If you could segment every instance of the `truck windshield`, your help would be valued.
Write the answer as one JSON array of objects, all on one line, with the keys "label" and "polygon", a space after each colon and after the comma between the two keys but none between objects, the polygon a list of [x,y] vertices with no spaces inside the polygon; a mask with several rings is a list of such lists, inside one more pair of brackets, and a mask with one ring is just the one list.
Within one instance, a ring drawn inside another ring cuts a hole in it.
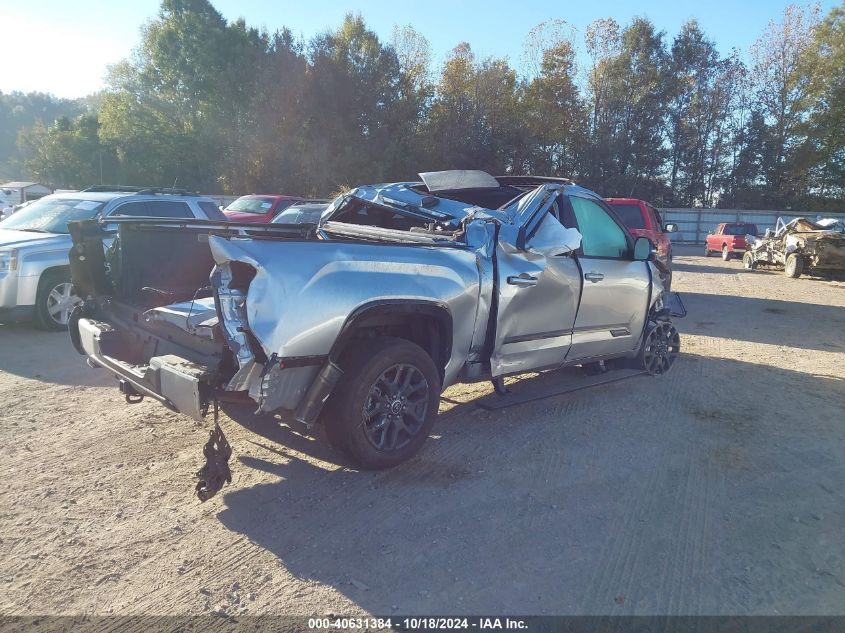
[{"label": "truck windshield", "polygon": [[[226,207],[225,211],[231,211],[244,213],[261,214],[268,214],[273,206],[274,198],[239,198]],[[290,205],[294,201],[281,201],[278,208],[281,209]]]},{"label": "truck windshield", "polygon": [[315,204],[297,204],[289,207],[274,217],[270,223],[277,224],[304,223],[317,223],[323,212],[328,207],[328,203],[319,203]]},{"label": "truck windshield", "polygon": [[728,235],[739,236],[749,234],[756,234],[756,226],[748,224],[735,224],[725,226],[724,230],[724,234]]},{"label": "truck windshield", "polygon": [[94,219],[105,204],[105,201],[97,201],[81,199],[51,199],[45,198],[31,204],[19,211],[0,223],[0,229],[4,229],[50,233],[63,234],[68,234],[67,222]]},{"label": "truck windshield", "polygon": [[642,211],[638,205],[629,203],[625,204],[621,203],[615,203],[610,205],[617,215],[628,228],[639,229],[644,229],[646,228]]}]

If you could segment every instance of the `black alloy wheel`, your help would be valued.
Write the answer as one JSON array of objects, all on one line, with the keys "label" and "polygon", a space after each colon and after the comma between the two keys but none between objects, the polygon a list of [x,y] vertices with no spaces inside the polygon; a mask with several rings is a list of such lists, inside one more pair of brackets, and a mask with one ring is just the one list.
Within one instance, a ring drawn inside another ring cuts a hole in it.
[{"label": "black alloy wheel", "polygon": [[378,451],[393,451],[407,446],[420,431],[425,421],[430,397],[430,387],[424,375],[417,367],[407,364],[399,364],[385,370],[371,387],[362,412],[362,421],[366,437]]},{"label": "black alloy wheel", "polygon": [[660,375],[668,372],[678,356],[680,349],[680,337],[678,331],[670,321],[660,321],[654,325],[647,334],[641,352],[642,368],[651,375]]}]

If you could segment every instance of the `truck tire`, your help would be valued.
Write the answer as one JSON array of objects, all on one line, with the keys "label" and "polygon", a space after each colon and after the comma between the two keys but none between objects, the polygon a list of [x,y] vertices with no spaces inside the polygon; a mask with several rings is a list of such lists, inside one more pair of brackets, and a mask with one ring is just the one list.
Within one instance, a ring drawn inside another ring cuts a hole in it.
[{"label": "truck tire", "polygon": [[784,271],[787,276],[793,278],[799,278],[804,269],[804,261],[802,257],[794,253],[787,255]]},{"label": "truck tire", "polygon": [[652,375],[660,375],[669,371],[680,353],[680,336],[674,325],[669,321],[649,322],[641,347],[634,360],[634,366]]},{"label": "truck tire", "polygon": [[747,251],[743,256],[743,260],[742,260],[744,268],[748,270],[756,270],[757,266],[757,263],[754,258],[751,252]]},{"label": "truck tire", "polygon": [[711,252],[708,247],[706,242],[705,241],[704,250],[704,257],[709,257]]},{"label": "truck tire", "polygon": [[722,246],[721,254],[723,262],[724,261],[728,261],[730,260],[732,255],[726,244]]},{"label": "truck tire", "polygon": [[357,468],[375,470],[393,467],[413,456],[425,442],[437,417],[441,386],[439,373],[432,359],[421,347],[405,339],[390,337],[376,337],[354,344],[340,357],[339,364],[344,373],[333,392],[321,416],[329,442],[347,456]]},{"label": "truck tire", "polygon": [[36,295],[35,316],[36,324],[39,328],[50,331],[59,331],[67,329],[70,312],[79,299],[75,294],[70,277],[69,271],[53,270],[44,273],[40,278]]}]

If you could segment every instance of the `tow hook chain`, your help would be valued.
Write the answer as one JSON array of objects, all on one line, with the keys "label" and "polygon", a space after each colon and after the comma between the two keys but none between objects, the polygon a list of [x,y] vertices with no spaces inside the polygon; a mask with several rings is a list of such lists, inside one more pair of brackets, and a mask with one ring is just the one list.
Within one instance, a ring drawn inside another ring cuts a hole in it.
[{"label": "tow hook chain", "polygon": [[213,404],[214,427],[207,442],[204,446],[203,451],[206,461],[204,465],[197,473],[199,480],[196,486],[196,494],[200,501],[204,502],[211,498],[223,487],[224,483],[231,483],[232,477],[228,462],[232,452],[231,448],[219,424],[218,400],[214,399]]}]

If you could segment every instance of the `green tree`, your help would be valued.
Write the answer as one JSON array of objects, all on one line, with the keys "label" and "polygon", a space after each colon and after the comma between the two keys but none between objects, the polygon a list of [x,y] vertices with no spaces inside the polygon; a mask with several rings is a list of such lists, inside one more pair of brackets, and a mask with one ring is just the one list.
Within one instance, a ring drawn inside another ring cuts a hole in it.
[{"label": "green tree", "polygon": [[115,162],[113,155],[100,144],[98,133],[98,121],[96,116],[88,114],[72,119],[61,117],[48,127],[39,121],[35,125],[20,132],[18,144],[26,171],[39,181],[61,187],[82,188],[101,181],[100,175],[101,165],[105,168],[103,177],[111,175],[111,170]]},{"label": "green tree", "polygon": [[391,123],[391,129],[395,130],[396,136],[388,148],[389,154],[384,157],[392,166],[390,173],[395,173],[398,178],[415,178],[417,173],[427,168],[420,165],[427,161],[425,131],[425,127],[434,92],[434,87],[431,75],[431,56],[430,45],[427,39],[410,25],[400,27],[395,25],[392,36],[391,45],[397,57],[398,64],[399,98],[393,113],[395,118]]},{"label": "green tree", "polygon": [[515,72],[505,60],[492,58],[477,62],[469,44],[461,43],[454,49],[444,65],[432,107],[427,136],[431,145],[431,160],[439,169],[458,168],[477,168],[496,173],[505,173],[519,168],[525,136],[521,114],[521,89]]},{"label": "green tree", "polygon": [[668,105],[670,168],[669,184],[675,203],[690,206],[698,205],[711,206],[716,203],[720,189],[728,179],[730,151],[731,113],[737,106],[744,68],[737,57],[721,58],[713,41],[707,38],[694,20],[686,23],[674,40],[671,52],[670,79],[668,83]]},{"label": "green tree", "polygon": [[575,52],[572,42],[566,38],[550,43],[541,53],[542,61],[539,68],[539,74],[528,82],[521,109],[524,115],[528,137],[523,141],[528,144],[525,171],[532,173],[575,177],[580,175],[580,160],[583,150],[584,133],[587,121],[584,105],[576,84]]},{"label": "green tree", "polygon": [[763,115],[767,126],[761,172],[772,203],[784,205],[796,200],[807,187],[807,174],[802,165],[805,139],[803,124],[808,113],[811,75],[801,70],[800,63],[812,43],[813,30],[817,21],[818,7],[804,9],[790,4],[779,22],[772,21],[751,49],[752,64],[751,75],[757,110]]},{"label": "green tree", "polygon": [[51,95],[34,92],[28,93],[14,92],[5,94],[0,91],[0,181],[8,179],[19,179],[27,176],[17,144],[19,133],[39,123],[44,127],[48,127],[61,117],[74,118],[86,112],[88,108],[82,100],[59,99]]},{"label": "green tree", "polygon": [[845,3],[832,9],[815,31],[811,45],[804,53],[799,65],[799,72],[809,78],[806,103],[809,110],[809,116],[803,128],[808,140],[804,158],[808,164],[807,169],[810,174],[811,193],[815,196],[845,199],[845,97]]},{"label": "green tree", "polygon": [[587,154],[588,158],[586,180],[588,184],[609,195],[629,195],[658,199],[664,197],[665,189],[662,179],[667,151],[664,145],[666,105],[669,81],[668,58],[662,32],[657,32],[651,22],[643,18],[636,18],[618,35],[618,26],[611,19],[595,23],[587,30],[587,48],[593,60],[588,75],[591,99],[592,136]]},{"label": "green tree", "polygon": [[[109,75],[109,90],[103,98],[101,114],[103,139],[115,147],[122,161],[127,181],[153,185],[169,185],[176,181],[185,186],[210,191],[218,188],[218,177],[237,155],[237,142],[251,122],[252,96],[256,87],[254,67],[267,45],[266,37],[239,21],[230,26],[207,0],[163,0],[158,17],[143,28],[141,46],[131,59],[115,66]],[[232,187],[240,187],[243,182],[229,182]]]},{"label": "green tree", "polygon": [[310,189],[332,190],[345,183],[382,181],[392,173],[391,150],[397,134],[403,133],[397,126],[397,110],[400,99],[399,62],[392,47],[384,45],[373,31],[369,30],[361,17],[349,14],[338,30],[318,36],[311,43],[306,97],[310,114],[305,131],[309,152],[306,158]]}]

